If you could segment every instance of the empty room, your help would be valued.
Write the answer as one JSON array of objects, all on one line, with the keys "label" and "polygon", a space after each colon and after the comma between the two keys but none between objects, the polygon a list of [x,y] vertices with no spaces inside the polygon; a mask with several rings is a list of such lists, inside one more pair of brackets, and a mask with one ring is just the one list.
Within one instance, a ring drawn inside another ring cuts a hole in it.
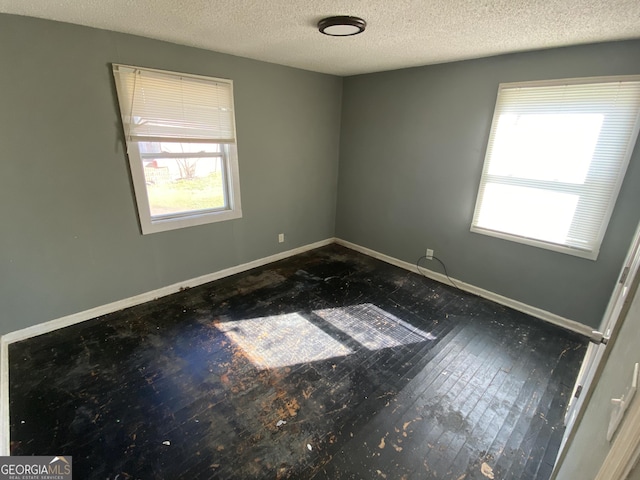
[{"label": "empty room", "polygon": [[0,2],[1,163],[0,200],[0,478],[150,479],[633,480],[640,478],[640,395],[636,396],[640,355],[640,145],[640,3],[628,1],[561,0],[526,2],[289,2],[10,0]]}]

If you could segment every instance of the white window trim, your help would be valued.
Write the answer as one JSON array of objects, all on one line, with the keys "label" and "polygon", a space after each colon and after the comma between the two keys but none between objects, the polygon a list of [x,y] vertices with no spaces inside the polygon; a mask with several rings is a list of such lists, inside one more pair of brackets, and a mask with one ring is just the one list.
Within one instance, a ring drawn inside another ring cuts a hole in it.
[{"label": "white window trim", "polygon": [[[600,250],[590,251],[582,250],[561,245],[512,234],[505,233],[474,226],[472,226],[470,230],[471,232],[518,243],[536,247],[556,252],[568,254],[579,257],[592,260],[596,260]],[[603,237],[602,233],[599,240],[601,242]]]},{"label": "white window trim", "polygon": [[[622,162],[619,176],[612,192],[612,198],[605,213],[604,218],[597,236],[597,242],[595,250],[584,250],[550,242],[484,228],[474,225],[480,209],[481,189],[478,190],[471,227],[471,232],[558,252],[592,260],[596,260],[618,197],[620,189],[624,180],[627,168],[635,147],[640,129],[640,115],[639,113]],[[636,81],[640,80],[640,75],[625,75],[617,76],[589,77],[536,81],[501,83],[497,92],[504,88],[569,85],[613,82]],[[496,113],[498,105],[496,101],[489,138],[494,134],[498,120]],[[489,149],[487,144],[480,185],[488,169],[488,158]]]},{"label": "white window trim", "polygon": [[224,158],[228,175],[227,183],[229,208],[224,210],[212,211],[207,211],[200,213],[186,213],[176,217],[153,219],[150,214],[150,208],[142,160],[136,142],[127,142],[129,164],[132,176],[140,225],[143,235],[150,234],[229,220],[242,218],[238,161],[230,158],[236,154],[232,153]]},{"label": "white window trim", "polygon": [[[152,218],[150,211],[150,206],[143,165],[138,142],[128,138],[125,130],[125,139],[134,192],[141,231],[143,235],[242,218],[241,197],[237,151],[237,140],[228,145],[229,154],[222,157],[224,163],[223,167],[226,174],[224,180],[228,204],[227,208],[218,210],[208,210],[200,212],[185,212],[172,217],[162,218]],[[116,71],[120,68],[156,72],[211,82],[220,82],[229,85],[232,105],[234,101],[233,80],[226,79],[133,66],[117,64],[112,64],[117,87],[120,80]],[[237,139],[235,132],[235,117],[233,123],[233,137]],[[155,141],[162,141],[161,136],[156,139],[148,139]],[[122,99],[118,98],[118,101],[122,107]],[[214,140],[208,143],[216,143]]]}]

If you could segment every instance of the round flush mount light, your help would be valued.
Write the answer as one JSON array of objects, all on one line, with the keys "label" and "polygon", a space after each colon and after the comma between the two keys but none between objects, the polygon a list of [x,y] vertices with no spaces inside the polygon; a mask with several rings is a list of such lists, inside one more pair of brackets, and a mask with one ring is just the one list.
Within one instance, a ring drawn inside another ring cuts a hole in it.
[{"label": "round flush mount light", "polygon": [[366,22],[362,19],[358,17],[348,16],[334,16],[332,17],[328,17],[323,19],[318,22],[318,28],[321,33],[331,36],[349,36],[356,35],[363,32],[366,26]]}]

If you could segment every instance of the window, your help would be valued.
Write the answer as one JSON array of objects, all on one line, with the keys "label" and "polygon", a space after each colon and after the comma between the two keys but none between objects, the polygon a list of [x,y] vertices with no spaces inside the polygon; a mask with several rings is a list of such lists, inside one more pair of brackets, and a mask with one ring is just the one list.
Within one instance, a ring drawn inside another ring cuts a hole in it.
[{"label": "window", "polygon": [[227,80],[114,64],[113,68],[142,233],[146,234],[242,217],[236,145],[232,82]]},{"label": "window", "polygon": [[638,133],[640,105],[640,76],[580,79],[500,85],[471,230],[476,232],[595,260],[617,197]]}]

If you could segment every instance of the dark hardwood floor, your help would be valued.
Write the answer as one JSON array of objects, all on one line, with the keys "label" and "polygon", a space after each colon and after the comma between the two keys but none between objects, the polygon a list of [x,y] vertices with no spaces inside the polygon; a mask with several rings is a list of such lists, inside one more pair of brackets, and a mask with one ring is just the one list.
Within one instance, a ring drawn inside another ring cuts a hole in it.
[{"label": "dark hardwood floor", "polygon": [[563,432],[562,416],[587,345],[585,340],[533,318],[335,245],[330,246],[41,336],[10,345],[10,417],[12,455],[71,455],[77,479],[422,479],[457,480],[548,479]]}]

